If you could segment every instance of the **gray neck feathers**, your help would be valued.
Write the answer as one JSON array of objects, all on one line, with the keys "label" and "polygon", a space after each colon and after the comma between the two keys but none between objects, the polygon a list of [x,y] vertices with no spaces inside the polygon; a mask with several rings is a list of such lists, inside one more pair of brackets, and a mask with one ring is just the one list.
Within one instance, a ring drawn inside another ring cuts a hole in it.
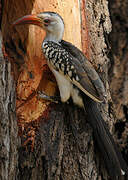
[{"label": "gray neck feathers", "polygon": [[51,41],[58,42],[62,40],[64,31],[64,25],[61,21],[61,23],[57,23],[53,25],[50,27],[49,26],[46,32],[46,36],[44,40],[45,41]]}]

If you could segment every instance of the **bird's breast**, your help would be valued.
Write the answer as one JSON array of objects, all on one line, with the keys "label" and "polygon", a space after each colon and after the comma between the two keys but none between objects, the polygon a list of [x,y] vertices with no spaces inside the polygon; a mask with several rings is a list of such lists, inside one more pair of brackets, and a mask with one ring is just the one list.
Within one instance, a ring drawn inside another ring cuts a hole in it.
[{"label": "bird's breast", "polygon": [[76,70],[73,64],[72,63],[73,60],[72,57],[67,51],[57,44],[53,42],[44,42],[42,47],[44,55],[45,55],[47,61],[52,65],[55,70],[61,72],[59,73],[63,74],[73,81],[74,80],[79,81],[79,78],[76,72]]}]

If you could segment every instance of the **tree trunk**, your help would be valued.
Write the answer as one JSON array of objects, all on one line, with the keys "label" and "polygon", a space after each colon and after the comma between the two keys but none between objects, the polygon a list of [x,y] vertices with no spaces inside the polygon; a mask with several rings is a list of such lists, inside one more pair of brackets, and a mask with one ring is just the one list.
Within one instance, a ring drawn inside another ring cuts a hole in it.
[{"label": "tree trunk", "polygon": [[16,177],[16,172],[18,164],[18,150],[17,152],[18,144],[18,140],[17,133],[18,131],[16,118],[15,103],[15,84],[11,74],[11,67],[10,62],[9,62],[3,57],[1,49],[2,43],[2,37],[0,32],[0,90],[1,88],[0,93],[0,179],[5,180],[12,179]]},{"label": "tree trunk", "polygon": [[115,133],[118,144],[119,143],[125,158],[128,164],[128,37],[128,12],[127,14],[128,5],[127,0],[122,1],[120,0],[116,0],[116,4],[114,1],[110,1],[110,13],[112,21],[113,27],[112,31],[109,36],[109,39],[111,48],[110,55],[111,65],[109,69],[109,73],[110,85],[111,92],[114,103],[114,112],[116,117],[115,128]]},{"label": "tree trunk", "polygon": [[[112,104],[109,90],[108,79],[108,70],[110,62],[107,56],[108,52],[107,35],[111,30],[107,1],[97,1],[85,0],[79,1],[71,0],[69,5],[69,1],[55,0],[11,0],[13,1],[5,0],[2,4],[2,20],[1,25],[3,41],[3,52],[5,59],[1,55],[0,78],[0,85],[1,89],[0,96],[0,113],[1,117],[0,126],[0,179],[10,179],[39,180],[43,179],[54,180],[60,179],[67,180],[74,179],[97,180],[109,179],[103,164],[102,159],[96,150],[93,141],[92,130],[86,121],[85,115],[83,111],[72,104],[55,104],[38,99],[38,91],[45,91],[49,96],[58,93],[56,82],[52,74],[47,66],[41,50],[41,44],[45,35],[43,31],[37,27],[27,25],[14,28],[11,25],[13,21],[26,14],[38,13],[44,11],[53,11],[57,12],[63,17],[65,24],[65,30],[64,39],[71,42],[83,51],[88,58],[93,64],[95,68],[101,77],[107,90],[108,96],[108,103],[100,105],[99,107],[104,118],[107,122],[112,130],[114,121],[113,116],[114,112],[110,108]],[[124,145],[124,153],[126,147]]]}]

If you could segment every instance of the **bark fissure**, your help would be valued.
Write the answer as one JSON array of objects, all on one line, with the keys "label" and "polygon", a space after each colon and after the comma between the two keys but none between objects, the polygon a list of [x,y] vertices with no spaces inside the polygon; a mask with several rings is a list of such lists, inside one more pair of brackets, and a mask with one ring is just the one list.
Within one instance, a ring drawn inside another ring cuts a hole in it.
[{"label": "bark fissure", "polygon": [[11,75],[11,67],[9,62],[5,59],[4,58],[2,54],[0,54],[0,85],[1,89],[0,94],[0,179],[9,180],[7,179],[12,179],[16,177],[17,161],[18,154],[17,149],[18,145],[17,136],[17,126],[15,108],[15,85]]}]

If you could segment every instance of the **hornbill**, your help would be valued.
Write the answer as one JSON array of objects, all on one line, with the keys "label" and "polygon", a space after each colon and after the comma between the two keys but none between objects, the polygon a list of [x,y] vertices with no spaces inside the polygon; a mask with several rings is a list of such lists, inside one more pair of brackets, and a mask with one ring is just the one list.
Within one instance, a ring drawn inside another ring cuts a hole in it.
[{"label": "hornbill", "polygon": [[98,103],[102,103],[104,101],[106,94],[104,86],[99,76],[91,64],[79,49],[70,43],[62,40],[64,31],[64,22],[61,16],[54,12],[43,12],[36,15],[27,15],[22,17],[14,22],[13,25],[26,24],[33,24],[39,26],[46,31],[46,35],[44,40],[42,44],[42,49],[44,54],[46,58],[47,64],[54,75],[56,79],[58,86],[60,94],[61,101],[64,102],[68,101],[71,96],[74,103],[80,107],[84,108],[88,116],[88,122],[93,129],[94,138],[102,155],[108,173],[112,179],[119,179],[123,175],[127,173],[127,166],[111,135],[109,131],[108,127],[103,118],[97,105]]}]

